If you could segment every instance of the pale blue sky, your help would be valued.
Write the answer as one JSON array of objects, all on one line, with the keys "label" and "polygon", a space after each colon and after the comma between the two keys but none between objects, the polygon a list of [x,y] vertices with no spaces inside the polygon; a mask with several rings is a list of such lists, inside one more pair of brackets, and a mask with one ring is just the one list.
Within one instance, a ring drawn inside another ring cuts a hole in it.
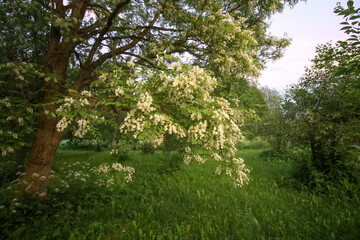
[{"label": "pale blue sky", "polygon": [[[340,23],[344,20],[333,12],[337,2],[340,2],[342,6],[346,6],[346,0],[308,0],[307,2],[301,1],[291,10],[288,6],[282,14],[276,14],[270,19],[271,23],[270,32],[276,36],[282,36],[286,33],[292,40],[291,45],[287,48],[283,58],[274,62],[268,64],[266,69],[262,71],[262,75],[259,79],[260,85],[274,88],[279,91],[283,91],[289,85],[297,82],[304,72],[304,68],[315,55],[315,49],[318,44],[325,43],[329,41],[346,40],[346,35],[340,30],[341,26]],[[354,0],[356,7],[358,4],[358,0]]]}]

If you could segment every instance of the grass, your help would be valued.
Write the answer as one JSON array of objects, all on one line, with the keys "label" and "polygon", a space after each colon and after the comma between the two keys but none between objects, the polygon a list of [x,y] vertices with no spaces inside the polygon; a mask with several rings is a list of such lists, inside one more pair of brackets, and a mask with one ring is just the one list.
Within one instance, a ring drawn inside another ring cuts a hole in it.
[{"label": "grass", "polygon": [[[293,165],[291,161],[263,161],[258,156],[262,149],[245,149],[238,153],[252,170],[249,184],[241,188],[235,188],[228,177],[215,175],[216,162],[209,161],[203,165],[193,163],[188,166],[181,164],[169,169],[161,152],[156,152],[152,155],[144,155],[137,151],[130,152],[129,159],[121,164],[134,167],[136,171],[132,182],[126,183],[119,173],[94,174],[94,170],[103,164],[116,161],[106,152],[59,151],[54,169],[56,174],[51,186],[48,199],[27,204],[8,204],[11,198],[6,196],[6,185],[1,187],[1,196],[5,196],[0,202],[4,206],[0,211],[0,238],[15,239],[190,239],[360,239],[360,201],[357,195],[350,196],[334,190],[332,194],[322,195],[311,193],[305,189],[300,189],[294,186],[291,176]],[[112,178],[114,183],[106,187],[107,181]],[[69,188],[64,187],[64,181],[68,184]]]}]

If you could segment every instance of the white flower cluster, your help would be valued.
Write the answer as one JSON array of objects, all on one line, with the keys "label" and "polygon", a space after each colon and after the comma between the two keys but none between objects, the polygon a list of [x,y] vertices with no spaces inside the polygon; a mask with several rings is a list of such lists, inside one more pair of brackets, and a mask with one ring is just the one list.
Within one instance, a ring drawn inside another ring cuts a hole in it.
[{"label": "white flower cluster", "polygon": [[230,117],[226,111],[223,110],[225,109],[217,109],[213,111],[213,116],[211,116],[215,119],[217,119],[221,121],[224,120],[229,120],[230,118]]},{"label": "white flower cluster", "polygon": [[137,104],[137,108],[143,112],[146,113],[148,113],[155,110],[155,108],[153,107],[151,107],[153,100],[151,96],[148,92],[147,92],[140,94],[140,100]]},{"label": "white flower cluster", "polygon": [[123,172],[125,175],[126,182],[128,182],[132,181],[132,176],[135,172],[135,169],[133,167],[127,166],[123,166],[122,164],[118,163],[113,163],[112,166],[113,169],[117,171]]},{"label": "white flower cluster", "polygon": [[[247,175],[250,171],[246,166],[245,167],[244,160],[241,158],[233,158],[232,161],[232,163],[236,166],[232,167],[227,167],[225,170],[225,174],[228,176],[233,178],[235,187],[240,187],[247,183],[248,183],[249,179]],[[220,166],[218,166],[215,171],[216,176],[217,175],[221,175],[222,171],[222,167]]]},{"label": "white flower cluster", "polygon": [[207,122],[206,120],[202,122],[200,122],[194,126],[190,126],[188,130],[188,136],[189,140],[194,139],[195,139],[199,140],[204,138],[207,131]]},{"label": "white flower cluster", "polygon": [[223,161],[222,157],[217,153],[215,153],[214,152],[213,157],[216,161]]},{"label": "white flower cluster", "polygon": [[132,61],[127,62],[127,66],[130,68],[131,68],[135,67],[135,63],[131,60]]},{"label": "white flower cluster", "polygon": [[145,124],[145,118],[142,114],[140,117],[136,117],[136,110],[134,109],[130,111],[129,111],[126,116],[123,123],[120,128],[120,131],[123,133],[134,132],[133,137],[135,138],[143,131]]},{"label": "white flower cluster", "polygon": [[58,132],[61,132],[65,130],[70,123],[72,121],[70,121],[65,117],[64,117],[57,123],[56,127]]},{"label": "white flower cluster", "polygon": [[206,158],[202,158],[199,154],[195,154],[194,156],[195,160],[201,164],[204,164],[206,162]]},{"label": "white flower cluster", "polygon": [[19,80],[24,81],[24,77],[20,72],[21,70],[22,72],[21,68],[19,72],[19,70],[20,69],[14,69],[14,72]]},{"label": "white flower cluster", "polygon": [[119,153],[119,150],[117,149],[112,149],[110,153],[111,155],[115,155]]},{"label": "white flower cluster", "polygon": [[152,140],[150,140],[152,144],[156,147],[160,146],[164,141],[164,135],[160,135],[156,137],[151,139]]},{"label": "white flower cluster", "polygon": [[0,99],[0,103],[3,104],[8,108],[12,107],[11,106],[10,99],[8,97],[4,97],[6,98]]},{"label": "white flower cluster", "polygon": [[229,74],[235,74],[242,77],[246,72],[247,78],[251,75],[256,75],[259,70],[254,57],[256,54],[254,50],[251,50],[258,44],[253,36],[253,32],[245,28],[244,25],[245,18],[239,17],[235,19],[228,13],[224,14],[222,10],[204,18],[204,23],[200,27],[192,29],[192,34],[195,36],[201,36],[202,41],[201,43],[205,50],[207,45],[212,47],[214,54],[206,61],[211,62],[213,67],[223,74],[218,80],[227,80]]},{"label": "white flower cluster", "polygon": [[20,126],[23,126],[24,122],[23,118],[18,118],[18,122]]},{"label": "white flower cluster", "polygon": [[83,138],[85,134],[86,134],[89,129],[88,122],[84,119],[79,119],[77,122],[79,127],[75,133],[74,135],[77,137],[82,138]]},{"label": "white flower cluster", "polygon": [[88,98],[82,98],[82,100],[81,98],[79,102],[81,107],[82,106],[90,105],[90,104],[87,99]]},{"label": "white flower cluster", "polygon": [[211,101],[210,94],[213,91],[216,84],[216,79],[210,76],[202,69],[197,66],[195,66],[189,70],[177,75],[174,77],[163,74],[160,74],[160,90],[165,90],[167,93],[168,100],[175,104],[180,105],[187,102],[194,102],[198,99],[202,99],[206,101]]},{"label": "white flower cluster", "polygon": [[[184,155],[183,160],[183,162],[187,165],[189,165],[192,159],[195,159],[198,163],[203,164],[205,163],[207,159],[203,157],[202,157],[198,154],[193,154],[192,155],[191,150],[186,151]],[[190,149],[189,147],[186,148]]]},{"label": "white flower cluster", "polygon": [[66,177],[69,178],[75,178],[73,179],[78,180],[82,182],[86,182],[90,177],[90,175],[80,170],[81,171],[77,170],[79,171],[74,171],[70,170],[67,175]]},{"label": "white flower cluster", "polygon": [[126,85],[131,86],[135,83],[135,80],[132,78],[128,78],[126,82]]},{"label": "white flower cluster", "polygon": [[238,140],[239,140],[241,136],[241,132],[234,131],[234,130],[231,126],[222,124],[218,124],[220,125],[214,127],[212,131],[212,138],[208,139],[208,140],[205,144],[204,148],[211,150],[218,150],[225,151],[226,158],[227,157],[231,157],[235,155],[236,153],[236,149],[235,145]]},{"label": "white flower cluster", "polygon": [[166,116],[158,114],[153,114],[155,115],[151,115],[149,119],[153,121],[151,122],[155,125],[158,125],[163,126],[164,130],[164,132],[168,132],[170,134],[174,134],[179,137],[182,138],[186,137],[186,134],[184,130],[181,126],[174,123],[168,118]]},{"label": "white flower cluster", "polygon": [[220,175],[221,175],[222,171],[222,170],[221,166],[218,166],[215,171],[215,174]]},{"label": "white flower cluster", "polygon": [[185,154],[183,160],[183,162],[187,165],[189,165],[192,159],[192,156],[189,154]]},{"label": "white flower cluster", "polygon": [[9,153],[13,153],[14,151],[15,150],[11,147],[9,146],[6,148],[1,149],[2,155],[3,156],[5,156]]},{"label": "white flower cluster", "polygon": [[109,172],[111,170],[109,166],[107,165],[100,165],[97,171],[101,173],[105,173],[105,174]]},{"label": "white flower cluster", "polygon": [[182,63],[178,61],[177,62],[173,62],[170,64],[170,68],[173,70],[178,71],[182,71]]},{"label": "white flower cluster", "polygon": [[92,94],[91,91],[83,90],[81,93],[81,95],[89,97],[91,97]]},{"label": "white flower cluster", "polygon": [[115,89],[115,95],[118,96],[119,96],[124,94],[124,90],[120,87],[119,87]]},{"label": "white flower cluster", "polygon": [[226,142],[226,137],[224,133],[224,126],[223,124],[219,124],[217,127],[215,126],[212,131],[212,135],[213,134],[215,140],[214,145],[215,149],[222,149],[224,148],[225,140]]},{"label": "white flower cluster", "polygon": [[112,170],[119,171],[119,172],[123,172],[125,175],[126,182],[128,182],[132,181],[132,177],[135,172],[135,169],[132,167],[128,166],[124,166],[120,163],[113,163],[111,166],[111,167],[108,165],[100,165],[98,169],[97,170],[98,172],[107,174],[108,173]]},{"label": "white flower cluster", "polygon": [[183,157],[183,162],[187,165],[191,162],[192,158],[191,153],[191,148],[187,146],[184,150],[185,150],[184,159]]},{"label": "white flower cluster", "polygon": [[[76,121],[78,127],[74,132],[74,136],[79,138],[83,138],[88,131],[90,130],[94,123],[98,123],[104,120],[104,117],[99,117],[95,111],[89,111],[94,110],[92,105],[90,110],[91,103],[89,101],[93,100],[93,95],[97,93],[86,90],[82,90],[79,94],[73,94],[70,96],[65,96],[59,105],[58,109],[56,111],[58,116],[62,116],[56,127],[59,132],[63,131],[72,123]],[[55,113],[45,110],[45,115],[51,115],[52,117],[56,117]],[[79,116],[81,119],[76,118]]]},{"label": "white flower cluster", "polygon": [[248,173],[251,171],[245,166],[244,161],[244,160],[240,158],[233,158],[233,162],[236,166],[235,173],[236,176],[235,181],[235,186],[240,187],[242,186],[249,181],[249,179],[246,173]]},{"label": "white flower cluster", "polygon": [[164,57],[160,56],[161,55],[156,55],[156,59],[155,62],[159,65],[161,65],[165,63],[165,61]]},{"label": "white flower cluster", "polygon": [[90,103],[88,99],[88,97],[91,97],[92,93],[89,91],[87,91],[85,90],[80,93],[81,94],[79,98],[77,99],[72,98],[74,97],[70,97],[66,96],[63,100],[63,105],[62,103],[56,111],[56,112],[60,113],[64,113],[73,111],[73,109],[80,109],[82,108],[90,105]]},{"label": "white flower cluster", "polygon": [[192,113],[190,117],[192,121],[193,120],[201,120],[202,118],[202,117],[201,113]]},{"label": "white flower cluster", "polygon": [[69,108],[73,105],[74,101],[75,100],[71,97],[65,97],[64,99],[64,103],[63,107],[65,108]]}]

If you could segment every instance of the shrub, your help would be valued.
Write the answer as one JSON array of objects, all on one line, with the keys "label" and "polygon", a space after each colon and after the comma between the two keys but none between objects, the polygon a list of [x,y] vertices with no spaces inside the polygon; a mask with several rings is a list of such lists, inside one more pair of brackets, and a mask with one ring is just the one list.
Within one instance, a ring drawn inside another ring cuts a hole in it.
[{"label": "shrub", "polygon": [[307,151],[298,151],[291,155],[291,157],[295,162],[293,177],[304,186],[314,192],[323,193],[339,192],[339,191],[343,194],[354,195],[358,194],[360,190],[359,179],[359,167],[357,163],[349,161],[347,164],[340,164],[333,166],[331,171],[329,172],[320,171],[314,166],[311,155],[311,151]]},{"label": "shrub", "polygon": [[11,160],[7,160],[5,161],[1,161],[0,164],[0,177],[1,183],[12,181],[17,178],[16,174],[19,170],[18,168],[17,170],[16,162]]},{"label": "shrub", "polygon": [[289,160],[291,158],[291,154],[287,151],[277,151],[273,149],[269,149],[271,150],[265,150],[260,153],[259,157],[265,160]]},{"label": "shrub", "polygon": [[118,162],[122,162],[128,160],[129,160],[130,156],[130,146],[126,145],[120,145],[122,146],[118,146],[112,150],[111,154],[113,159]]},{"label": "shrub", "polygon": [[162,173],[170,173],[175,172],[179,170],[182,162],[182,154],[178,153],[180,152],[175,151],[169,152],[171,151],[165,151],[164,154],[163,166],[159,169],[159,172]]},{"label": "shrub", "polygon": [[101,144],[101,143],[93,139],[94,140],[87,140],[75,139],[73,140],[67,139],[60,142],[59,149],[66,150],[79,150],[98,151],[102,151],[104,147],[105,144]]},{"label": "shrub", "polygon": [[255,149],[268,148],[270,146],[269,143],[260,138],[254,138],[256,139],[249,140],[245,140],[245,139],[238,142],[236,146],[238,150],[239,149]]},{"label": "shrub", "polygon": [[138,145],[138,149],[142,151],[145,154],[153,154],[155,151],[155,147],[153,143],[145,141],[141,142],[139,142]]}]

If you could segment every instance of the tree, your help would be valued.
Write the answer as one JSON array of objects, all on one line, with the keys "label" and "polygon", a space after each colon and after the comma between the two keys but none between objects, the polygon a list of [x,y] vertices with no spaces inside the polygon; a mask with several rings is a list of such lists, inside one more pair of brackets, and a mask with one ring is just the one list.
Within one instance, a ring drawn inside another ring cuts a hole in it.
[{"label": "tree", "polygon": [[[167,116],[163,121],[180,125],[189,132],[183,133],[194,138],[190,141],[193,145],[203,145],[210,144],[210,137],[198,141],[189,131],[203,127],[207,131],[212,129],[198,123],[194,126],[187,122],[182,122],[185,112],[174,111],[180,107],[189,108],[194,104],[206,114],[205,107],[218,108],[225,108],[225,112],[233,113],[227,101],[212,97],[216,82],[212,80],[207,71],[203,72],[195,67],[184,68],[182,64],[177,73],[170,71],[166,72],[174,58],[169,57],[187,53],[191,63],[212,71],[214,76],[220,81],[229,84],[235,79],[247,79],[252,76],[256,76],[265,61],[279,57],[284,46],[289,42],[285,39],[278,39],[266,34],[267,25],[264,21],[272,14],[283,9],[285,3],[296,4],[296,0],[281,1],[277,0],[257,1],[213,1],[165,0],[161,1],[141,0],[116,0],[112,1],[102,0],[15,0],[13,1],[1,1],[2,9],[6,9],[6,16],[13,19],[2,28],[2,42],[1,51],[10,53],[6,61],[18,62],[23,61],[22,65],[12,65],[13,73],[6,76],[3,82],[8,82],[10,77],[19,81],[25,80],[37,90],[36,113],[37,117],[34,136],[26,163],[26,168],[19,191],[19,197],[38,195],[45,196],[54,159],[58,146],[66,131],[66,126],[75,121],[78,126],[74,134],[81,138],[88,128],[96,137],[96,124],[100,121],[110,124],[115,123],[96,116],[95,108],[104,109],[110,106],[114,113],[105,113],[109,116],[122,114],[124,122],[120,124],[124,134],[131,131],[136,138],[140,134],[129,122],[141,119],[138,111],[147,114],[145,124],[153,114],[153,108]],[[169,107],[164,107],[166,92],[174,91],[164,87],[164,92],[154,90],[155,86],[160,87],[159,78],[163,83],[176,81],[185,82],[194,76],[199,78],[187,83],[194,89],[188,89],[196,99],[210,95],[205,100],[213,99],[212,104],[203,100],[201,104],[191,99],[183,100],[187,103],[179,107],[174,100]],[[9,111],[9,104],[12,100],[3,92],[2,112]],[[223,116],[224,125],[233,124],[232,136],[237,130],[232,119],[236,115],[229,117]],[[205,88],[198,86],[204,79],[211,82]],[[11,44],[10,37],[18,35],[16,44]],[[234,151],[231,147],[221,146],[221,150]],[[192,120],[200,121],[195,112]],[[28,74],[34,76],[31,80],[25,79]],[[2,152],[9,146],[2,144]],[[12,70],[4,64],[3,69]],[[15,45],[17,49],[9,50]],[[231,75],[237,78],[226,78]],[[212,116],[214,112],[206,116]]]},{"label": "tree", "polygon": [[259,135],[263,136],[270,144],[273,149],[278,153],[279,153],[286,149],[287,141],[288,130],[284,116],[284,111],[282,105],[282,101],[283,101],[282,97],[279,92],[274,89],[270,89],[264,86],[261,90],[266,100],[267,106],[267,110],[264,114],[261,120],[259,130]]},{"label": "tree", "polygon": [[[328,178],[344,179],[345,177],[352,181],[359,181],[358,168],[356,162],[358,160],[353,147],[354,144],[359,145],[359,134],[360,126],[359,119],[360,105],[358,101],[360,97],[359,60],[359,45],[351,38],[346,41],[338,42],[334,44],[329,43],[318,46],[316,50],[316,55],[312,62],[312,66],[307,69],[299,84],[292,87],[287,94],[284,107],[286,116],[291,125],[293,142],[298,145],[307,147],[311,153],[311,167]],[[358,18],[359,10],[353,10],[350,19]],[[348,4],[350,8],[354,4]]]}]

